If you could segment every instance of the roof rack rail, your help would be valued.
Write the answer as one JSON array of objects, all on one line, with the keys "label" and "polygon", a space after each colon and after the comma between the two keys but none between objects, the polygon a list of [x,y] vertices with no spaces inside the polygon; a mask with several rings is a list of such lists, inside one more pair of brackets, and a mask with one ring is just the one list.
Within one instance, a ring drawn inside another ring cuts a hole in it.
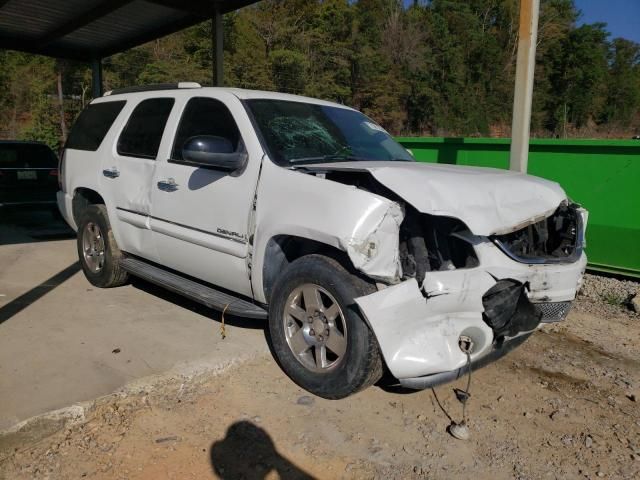
[{"label": "roof rack rail", "polygon": [[116,94],[134,93],[163,90],[186,89],[202,88],[201,84],[194,82],[181,82],[177,83],[169,83],[134,86],[111,90],[104,93],[103,96],[118,95]]}]

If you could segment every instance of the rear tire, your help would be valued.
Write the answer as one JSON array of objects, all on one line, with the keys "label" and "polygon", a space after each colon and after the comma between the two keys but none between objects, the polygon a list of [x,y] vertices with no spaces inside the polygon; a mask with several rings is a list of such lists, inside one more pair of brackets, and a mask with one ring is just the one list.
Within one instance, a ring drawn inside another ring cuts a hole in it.
[{"label": "rear tire", "polygon": [[316,254],[303,257],[293,262],[284,272],[275,285],[269,308],[269,326],[272,346],[276,357],[281,367],[290,378],[301,387],[323,398],[334,399],[344,398],[373,384],[382,377],[382,361],[377,341],[373,333],[361,315],[353,299],[374,292],[376,288],[356,275],[349,272],[335,259]]},{"label": "rear tire", "polygon": [[127,272],[122,269],[119,262],[123,256],[115,241],[105,205],[89,205],[82,213],[78,222],[77,241],[77,247],[80,263],[86,277],[92,285],[102,288],[108,288],[120,286],[126,284],[129,277]]}]

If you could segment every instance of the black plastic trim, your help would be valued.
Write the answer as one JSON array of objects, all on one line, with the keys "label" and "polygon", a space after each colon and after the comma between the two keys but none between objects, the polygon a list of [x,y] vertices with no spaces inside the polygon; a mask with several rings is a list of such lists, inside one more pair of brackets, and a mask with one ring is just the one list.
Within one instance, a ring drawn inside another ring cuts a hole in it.
[{"label": "black plastic trim", "polygon": [[[186,110],[194,100],[203,99],[216,101],[226,108],[230,116],[233,120],[238,131],[238,144],[236,148],[237,153],[247,153],[246,146],[239,127],[238,122],[226,103],[222,100],[215,97],[203,95],[199,95],[189,98],[188,100],[182,107],[180,114],[180,117],[176,125],[175,131],[174,131],[168,163],[180,164],[212,169],[212,167],[204,167],[200,165],[196,165],[183,161],[185,160],[174,159],[173,155],[176,145],[177,137],[183,122]],[[239,170],[244,171],[244,168]]]},{"label": "black plastic trim", "polygon": [[245,156],[244,162],[244,166],[236,170],[229,170],[219,167],[212,166],[200,164],[196,162],[192,162],[187,160],[177,160],[171,158],[167,159],[167,163],[211,170],[220,172],[228,174],[230,176],[237,177],[239,173],[245,172],[244,171],[248,162],[248,154],[243,145],[243,149],[239,151],[234,153],[240,154]]},{"label": "black plastic trim", "polygon": [[180,274],[146,261],[133,257],[126,257],[120,261],[121,267],[134,275],[209,307],[235,316],[258,319],[266,319],[268,315],[267,310],[261,306],[234,294],[219,290],[200,281],[194,280]]},{"label": "black plastic trim", "polygon": [[184,86],[180,86],[180,83],[164,83],[162,84],[156,84],[137,86],[133,86],[116,89],[110,91],[108,96],[131,93],[135,93],[155,91],[186,89],[195,89],[203,87],[190,86],[186,87]]}]

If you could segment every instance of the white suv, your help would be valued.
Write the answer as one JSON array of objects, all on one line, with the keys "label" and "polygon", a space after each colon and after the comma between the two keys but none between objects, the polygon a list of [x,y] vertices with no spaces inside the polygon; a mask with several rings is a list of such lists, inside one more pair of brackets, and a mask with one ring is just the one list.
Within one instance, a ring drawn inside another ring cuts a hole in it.
[{"label": "white suv", "polygon": [[116,90],[94,100],[80,115],[70,135],[61,161],[59,207],[69,224],[78,231],[78,256],[88,280],[99,288],[123,285],[130,275],[142,277],[225,313],[268,320],[272,348],[283,370],[302,387],[324,398],[342,398],[374,383],[382,376],[383,364],[404,387],[424,388],[458,378],[469,361],[472,369],[486,364],[523,342],[540,323],[563,320],[574,298],[587,262],[582,249],[587,212],[570,202],[558,183],[503,170],[419,163],[378,124],[354,109],[325,101],[276,93],[178,84]]}]

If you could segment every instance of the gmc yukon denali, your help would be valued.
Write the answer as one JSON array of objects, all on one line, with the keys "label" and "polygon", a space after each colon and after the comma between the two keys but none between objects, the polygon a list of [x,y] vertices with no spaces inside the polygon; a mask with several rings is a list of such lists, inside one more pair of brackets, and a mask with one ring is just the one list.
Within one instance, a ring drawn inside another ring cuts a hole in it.
[{"label": "gmc yukon denali", "polygon": [[58,202],[63,216],[77,232],[78,256],[87,279],[97,287],[115,287],[126,283],[130,275],[146,279],[227,314],[268,320],[272,349],[282,369],[303,388],[324,398],[343,398],[380,380],[384,366],[405,387],[419,389],[446,382],[496,359],[523,342],[543,322],[563,321],[580,285],[587,260],[583,250],[587,213],[554,182],[510,171],[420,163],[373,120],[346,106],[300,96],[227,88],[206,88],[190,83],[113,90],[91,102],[74,124],[60,163]]}]

